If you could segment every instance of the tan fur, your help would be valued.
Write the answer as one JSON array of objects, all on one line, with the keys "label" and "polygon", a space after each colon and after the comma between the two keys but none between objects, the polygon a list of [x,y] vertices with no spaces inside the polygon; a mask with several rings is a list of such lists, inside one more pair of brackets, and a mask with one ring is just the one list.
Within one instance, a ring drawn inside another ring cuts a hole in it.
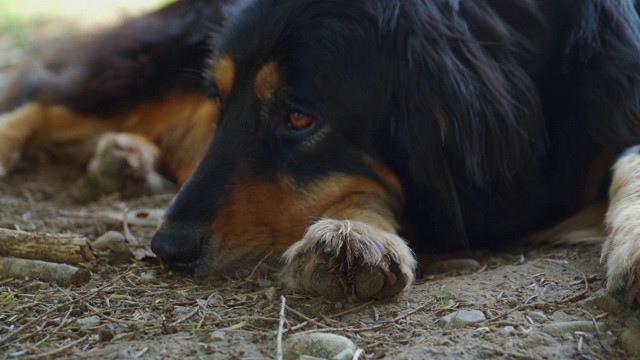
[{"label": "tan fur", "polygon": [[175,181],[181,184],[190,176],[213,133],[213,125],[217,120],[218,104],[198,93],[174,93],[157,103],[145,103],[120,116],[108,119],[103,119],[93,116],[76,113],[60,105],[47,105],[32,103],[24,105],[10,112],[0,115],[0,168],[6,171],[25,146],[31,144],[61,142],[85,140],[107,131],[136,133],[142,134],[158,146],[162,154],[162,165]]},{"label": "tan fur", "polygon": [[235,65],[232,59],[228,56],[222,56],[217,62],[214,66],[214,70],[212,73],[212,80],[216,85],[221,96],[225,97],[229,96],[233,88],[234,83],[236,74]]},{"label": "tan fur", "polygon": [[[385,188],[373,180],[336,175],[322,180],[309,188],[301,189],[288,178],[281,177],[275,181],[267,181],[253,180],[249,182],[240,180],[234,181],[226,202],[218,211],[211,232],[214,238],[207,250],[207,263],[219,270],[227,267],[240,268],[237,262],[241,259],[251,262],[251,254],[263,254],[270,252],[281,254],[303,234],[307,226],[315,220],[310,214],[321,216],[333,207],[345,204],[352,209],[360,209],[368,204],[349,202],[351,198],[364,196],[380,198],[381,203],[396,204],[395,197],[389,195]],[[238,178],[257,179],[242,173]],[[387,211],[382,215],[394,217],[393,211]],[[279,233],[278,237],[271,236],[272,233]],[[399,209],[399,205],[391,205],[395,209]],[[253,224],[249,228],[246,224]]]},{"label": "tan fur", "polygon": [[607,273],[607,289],[612,292],[624,287],[627,292],[627,300],[630,304],[637,298],[640,284],[640,156],[636,152],[622,156],[613,167],[613,176],[609,194],[610,204],[606,216],[607,238],[603,247],[601,261],[605,265]]},{"label": "tan fur", "polygon": [[281,85],[281,76],[279,72],[278,66],[275,61],[269,61],[259,69],[256,75],[254,83],[255,92],[258,98],[262,101],[268,101],[275,93]]},{"label": "tan fur", "polygon": [[600,243],[604,241],[605,235],[604,225],[603,223],[607,209],[608,201],[602,201],[586,207],[576,214],[556,225],[531,235],[524,239],[525,243],[534,244],[539,243],[558,244]]}]

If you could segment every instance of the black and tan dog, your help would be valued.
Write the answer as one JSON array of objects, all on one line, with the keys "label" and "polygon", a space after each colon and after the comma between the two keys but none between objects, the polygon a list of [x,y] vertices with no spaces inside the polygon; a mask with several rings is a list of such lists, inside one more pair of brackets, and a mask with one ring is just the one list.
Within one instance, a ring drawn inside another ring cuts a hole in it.
[{"label": "black and tan dog", "polygon": [[609,288],[633,303],[640,289],[640,156],[633,148],[620,157],[610,179],[609,170],[622,151],[640,141],[640,22],[634,0],[433,0],[253,0],[235,4],[220,0],[182,0],[152,14],[138,17],[21,74],[0,105],[0,166],[7,171],[13,158],[29,143],[75,140],[114,130],[101,138],[91,169],[98,172],[105,153],[143,171],[137,176],[152,190],[162,181],[157,172],[184,186],[168,210],[164,222],[152,241],[152,249],[173,268],[187,272],[229,274],[247,271],[268,254],[271,261],[284,258],[283,281],[293,289],[326,296],[346,296],[364,299],[395,295],[413,281],[416,263],[411,249],[449,250],[510,242],[559,223],[549,234],[560,235],[602,222],[606,208],[595,205],[605,198],[611,183],[607,238],[603,253]]}]

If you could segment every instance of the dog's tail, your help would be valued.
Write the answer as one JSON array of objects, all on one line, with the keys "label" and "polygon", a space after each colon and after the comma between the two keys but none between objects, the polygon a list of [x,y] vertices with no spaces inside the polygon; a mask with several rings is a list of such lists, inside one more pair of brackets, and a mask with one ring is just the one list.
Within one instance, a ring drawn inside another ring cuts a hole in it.
[{"label": "dog's tail", "polygon": [[604,221],[608,206],[608,202],[604,200],[584,208],[576,214],[560,223],[531,235],[524,239],[524,244],[547,244],[551,245],[568,244],[600,243],[604,242],[606,235]]}]

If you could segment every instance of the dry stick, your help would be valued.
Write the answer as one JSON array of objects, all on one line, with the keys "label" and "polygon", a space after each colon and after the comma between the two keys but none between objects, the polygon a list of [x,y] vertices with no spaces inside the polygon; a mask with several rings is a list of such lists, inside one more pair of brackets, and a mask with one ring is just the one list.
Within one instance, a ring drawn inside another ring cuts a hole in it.
[{"label": "dry stick", "polygon": [[279,320],[279,324],[277,336],[277,345],[276,360],[283,360],[283,350],[282,341],[283,333],[285,318],[286,298],[283,296],[281,296],[281,306]]},{"label": "dry stick", "polygon": [[43,281],[50,282],[56,282],[61,285],[80,285],[88,282],[91,278],[91,274],[88,270],[79,268],[71,265],[49,262],[38,260],[26,259],[11,257],[4,257],[0,256],[0,277],[22,278],[26,277],[33,278],[37,278]]},{"label": "dry stick", "polygon": [[72,305],[69,310],[64,317],[60,322],[57,327],[42,339],[32,346],[36,348],[46,341],[51,335],[57,333],[61,327],[65,324],[74,308],[73,309],[73,305]]},{"label": "dry stick", "polygon": [[581,309],[576,309],[588,315],[593,323],[596,330],[597,335],[600,336],[601,336],[601,332],[597,321],[590,313],[585,310]]},{"label": "dry stick", "polygon": [[589,285],[587,277],[583,272],[576,268],[570,265],[561,263],[558,263],[549,259],[543,259],[543,260],[556,264],[558,264],[564,267],[575,271],[581,275],[585,285],[585,291],[589,292]]},{"label": "dry stick", "polygon": [[57,349],[52,350],[41,354],[32,355],[23,357],[22,359],[37,359],[48,358],[54,355],[64,351],[83,342],[84,341],[88,338],[88,336],[84,336],[84,337],[80,339],[63,346]]},{"label": "dry stick", "polygon": [[132,321],[121,319],[117,319],[104,314],[104,311],[97,308],[84,301],[82,303],[94,314],[105,320],[115,323],[119,323],[127,325],[144,326],[152,326],[157,324],[149,321],[142,321],[138,320]]},{"label": "dry stick", "polygon": [[330,327],[317,321],[292,308],[288,306],[287,307],[288,310],[293,313],[307,322],[315,325],[322,328],[328,328]]},{"label": "dry stick", "polygon": [[[329,329],[331,327],[327,325],[320,323],[316,319],[310,318],[303,314],[288,306],[287,305],[287,309],[302,318],[304,321],[301,323],[284,330],[284,332],[294,331],[299,329],[305,326],[310,323],[320,327]],[[367,302],[352,308],[345,310],[341,312],[329,315],[323,316],[325,320],[331,320],[334,318],[342,316],[350,313],[355,312],[372,304],[375,301],[369,301]]]},{"label": "dry stick", "polygon": [[90,250],[88,239],[84,236],[76,234],[60,234],[36,233],[0,228],[0,255],[42,260],[47,261],[74,265],[95,259]]},{"label": "dry stick", "polygon": [[112,280],[106,284],[82,296],[77,298],[58,305],[47,311],[18,328],[9,333],[4,337],[0,339],[0,346],[7,344],[10,340],[23,331],[50,314],[64,307],[94,295],[106,288],[112,285],[117,281],[131,272],[127,271],[122,274],[117,276]]},{"label": "dry stick", "polygon": [[545,305],[554,305],[553,303],[543,302],[536,302],[532,303],[529,303],[521,305],[518,306],[504,313],[494,317],[490,319],[485,320],[479,323],[480,324],[485,324],[492,323],[498,320],[506,317],[514,312],[524,309],[524,308],[540,306]]}]

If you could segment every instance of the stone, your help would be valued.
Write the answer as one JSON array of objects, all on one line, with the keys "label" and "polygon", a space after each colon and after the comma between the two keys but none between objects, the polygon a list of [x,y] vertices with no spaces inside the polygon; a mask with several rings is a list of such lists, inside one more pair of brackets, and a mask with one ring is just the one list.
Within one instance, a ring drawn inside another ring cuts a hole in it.
[{"label": "stone", "polygon": [[222,341],[226,339],[226,334],[222,331],[214,331],[209,334],[209,339],[212,341]]},{"label": "stone", "polygon": [[461,328],[467,326],[475,324],[482,321],[486,320],[485,315],[481,311],[477,310],[461,310],[456,312],[449,314],[439,320],[440,325],[443,327]]},{"label": "stone", "polygon": [[97,316],[92,316],[79,319],[76,320],[76,325],[82,329],[92,328],[96,327],[100,325],[100,317],[96,315]]},{"label": "stone", "polygon": [[542,323],[547,322],[551,320],[548,316],[541,312],[537,311],[532,311],[527,314],[527,316],[528,316],[533,320],[537,322]]},{"label": "stone", "polygon": [[311,333],[305,334],[295,335],[286,340],[283,345],[284,360],[293,360],[298,359],[302,355],[328,359],[334,359],[337,355],[344,356],[351,350],[352,357],[356,349],[356,345],[349,339],[340,335],[328,333]]},{"label": "stone", "polygon": [[[595,333],[597,330],[595,325],[593,321],[569,321],[565,322],[556,322],[545,325],[541,331],[550,335],[560,335],[566,333],[570,333],[578,331]],[[605,331],[607,327],[603,322],[599,322],[597,323],[599,331]]]}]

